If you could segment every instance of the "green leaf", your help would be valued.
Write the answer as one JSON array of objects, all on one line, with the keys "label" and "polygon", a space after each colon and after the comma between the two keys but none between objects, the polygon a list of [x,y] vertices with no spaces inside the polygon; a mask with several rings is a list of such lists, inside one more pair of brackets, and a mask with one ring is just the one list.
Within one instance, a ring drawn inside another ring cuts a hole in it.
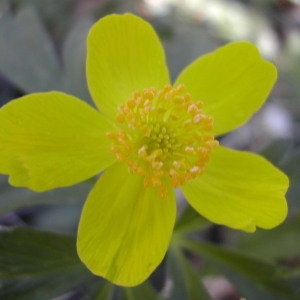
[{"label": "green leaf", "polygon": [[142,283],[142,284],[132,288],[125,288],[125,299],[128,300],[141,300],[139,299],[148,300],[158,300],[159,298],[155,291],[149,283],[147,280],[146,282]]},{"label": "green leaf", "polygon": [[78,11],[77,0],[65,0],[61,1],[45,0],[8,0],[13,3],[13,7],[15,10],[19,10],[26,5],[30,5],[35,8],[38,14],[51,30],[57,39],[61,40],[65,36],[66,32],[70,26],[70,24],[74,19],[78,17],[77,13]]},{"label": "green leaf", "polygon": [[0,176],[0,191],[1,195],[0,200],[0,215],[18,209],[34,205],[40,205],[47,204],[77,202],[85,200],[89,191],[91,190],[94,183],[93,179],[81,183],[72,187],[62,188],[40,193],[31,191],[31,190],[24,188],[18,188],[10,186],[7,182],[7,176]]},{"label": "green leaf", "polygon": [[283,171],[287,174],[290,180],[290,187],[287,194],[287,198],[289,203],[289,209],[295,211],[299,211],[300,209],[300,203],[299,199],[300,191],[300,167],[299,169],[300,163],[300,151],[299,149],[296,151],[284,161],[282,163],[280,166]]},{"label": "green leaf", "polygon": [[167,268],[171,278],[173,282],[173,288],[170,295],[169,299],[176,300],[209,300],[211,299],[207,293],[201,282],[200,277],[192,267],[184,255],[181,250],[174,247],[170,247],[167,258]]},{"label": "green leaf", "polygon": [[116,287],[111,283],[100,278],[95,277],[96,280],[94,280],[90,282],[86,286],[86,292],[84,296],[83,296],[81,300],[115,300],[114,295],[114,291]]},{"label": "green leaf", "polygon": [[42,232],[28,228],[6,229],[2,229],[0,236],[0,276],[1,280],[0,299],[17,300],[31,300],[50,299],[68,291],[76,287],[79,283],[83,283],[93,278],[90,272],[82,265],[77,256],[74,237]]},{"label": "green leaf", "polygon": [[174,231],[174,235],[183,235],[187,233],[189,233],[202,229],[206,228],[211,225],[211,223],[197,212],[189,205],[187,205],[179,220],[177,222]]},{"label": "green leaf", "polygon": [[300,297],[300,268],[298,267],[297,269],[286,277],[286,279],[289,285],[295,292],[295,294],[299,297],[296,299],[299,299]]},{"label": "green leaf", "polygon": [[[238,290],[244,283],[250,289],[260,286],[259,290],[263,295],[276,294],[283,296],[293,297],[295,295],[288,285],[283,276],[286,270],[262,260],[257,259],[253,257],[242,254],[236,251],[226,249],[209,244],[197,242],[185,242],[184,246],[190,250],[200,255],[207,260],[216,268],[228,276],[229,279],[236,278],[241,279],[240,286],[237,285]],[[249,298],[253,300],[258,298]]]},{"label": "green leaf", "polygon": [[292,140],[287,138],[279,138],[272,142],[259,153],[266,158],[271,162],[276,165],[277,165],[281,162],[285,155],[291,147],[292,143]]},{"label": "green leaf", "polygon": [[67,37],[63,49],[64,75],[63,84],[62,88],[64,92],[73,94],[81,99],[91,102],[91,98],[87,87],[85,70],[86,58],[86,42],[87,34],[93,22],[89,19],[82,19],[72,28]]},{"label": "green leaf", "polygon": [[7,13],[0,18],[0,52],[3,59],[0,60],[0,72],[13,83],[26,93],[41,91],[45,91],[53,89],[58,89],[61,75],[59,64],[51,42],[33,8],[28,7],[21,10],[15,18]]},{"label": "green leaf", "polygon": [[92,299],[95,300],[112,300],[114,286],[109,282],[105,282],[101,287],[99,291]]},{"label": "green leaf", "polygon": [[51,299],[55,297],[70,291],[71,290],[86,281],[91,279],[91,275],[86,272],[82,270],[70,270],[68,271],[60,272],[49,275],[35,276],[31,277],[24,277],[9,279],[5,279],[0,281],[1,286],[0,293],[0,299],[11,300],[32,300]]},{"label": "green leaf", "polygon": [[264,300],[290,300],[294,299],[296,300],[296,298],[289,296],[291,295],[286,296],[279,294],[281,295],[266,290],[261,287],[259,283],[255,284],[246,278],[244,277],[239,276],[239,274],[229,271],[224,271],[224,273],[227,277],[237,289],[243,297],[247,299]]},{"label": "green leaf", "polygon": [[254,234],[252,235],[240,233],[239,241],[235,247],[242,252],[248,254],[255,254],[255,256],[264,258],[265,259],[277,259],[295,256],[299,255],[300,241],[299,237],[300,227],[300,214],[291,219],[287,220],[281,225],[271,230],[272,231],[259,230]]},{"label": "green leaf", "polygon": [[26,228],[8,229],[2,229],[0,236],[0,278],[39,275],[48,274],[52,272],[57,272],[62,270],[81,268],[82,264],[78,258],[76,250],[75,237],[60,235],[38,231]]}]

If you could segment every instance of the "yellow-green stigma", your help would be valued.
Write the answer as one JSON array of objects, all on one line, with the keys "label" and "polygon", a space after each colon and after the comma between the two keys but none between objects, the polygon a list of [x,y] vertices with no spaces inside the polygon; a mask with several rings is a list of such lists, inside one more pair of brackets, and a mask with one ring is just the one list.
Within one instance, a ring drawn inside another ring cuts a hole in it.
[{"label": "yellow-green stigma", "polygon": [[167,197],[167,187],[168,181],[175,188],[202,174],[211,152],[218,144],[213,135],[209,134],[213,127],[213,118],[205,115],[202,109],[203,105],[202,101],[192,101],[190,93],[184,93],[185,85],[174,87],[167,85],[161,90],[150,88],[134,92],[131,99],[119,106],[119,113],[116,117],[120,130],[112,132],[107,132],[107,136],[115,141],[112,150],[116,156],[117,160],[127,164],[130,173],[143,175],[145,187],[158,187],[162,198]]}]

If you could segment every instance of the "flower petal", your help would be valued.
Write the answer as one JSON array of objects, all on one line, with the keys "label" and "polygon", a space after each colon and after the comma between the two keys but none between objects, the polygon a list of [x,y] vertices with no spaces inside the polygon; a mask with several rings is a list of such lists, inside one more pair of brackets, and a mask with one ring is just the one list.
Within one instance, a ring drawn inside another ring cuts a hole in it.
[{"label": "flower petal", "polygon": [[261,156],[249,153],[231,150],[220,146],[213,150],[212,156],[203,175],[187,183],[182,189],[184,194],[191,205],[202,215],[211,221],[215,223],[251,232],[255,231],[256,226],[268,229],[276,226],[284,220],[287,214],[287,204],[284,196],[288,186],[288,178],[270,163]]},{"label": "flower petal", "polygon": [[170,82],[163,49],[155,32],[151,26],[140,18],[130,14],[123,15],[113,15],[103,18],[94,25],[90,31],[88,36],[87,73],[88,84],[90,92],[97,106],[106,113],[115,116],[119,104],[129,100],[135,90],[140,90],[150,87],[162,88],[166,84]]},{"label": "flower petal", "polygon": [[91,192],[84,207],[79,225],[77,247],[80,258],[92,272],[109,280],[116,284],[124,286],[131,286],[139,284],[149,276],[162,260],[167,250],[174,225],[176,210],[176,203],[173,189],[169,188],[167,199],[161,199],[156,188],[144,188],[142,176],[129,174],[126,166],[122,164],[115,164],[105,172]]},{"label": "flower petal", "polygon": [[220,48],[214,52],[201,57],[191,64],[181,73],[176,81],[177,84],[184,83],[195,100],[202,100],[204,103],[204,110],[206,114],[211,115],[214,119],[214,134],[219,135],[235,129],[244,123],[259,109],[266,99],[276,80],[277,76],[276,68],[270,63],[262,59],[256,47],[250,43],[246,42],[234,42]]},{"label": "flower petal", "polygon": [[36,191],[43,191],[54,188],[75,184],[96,174],[115,161],[114,156],[110,150],[110,141],[105,136],[105,132],[111,128],[110,124],[103,118],[101,114],[85,103],[74,97],[60,92],[51,92],[33,94],[19,98],[2,107],[0,111],[0,173],[10,175],[10,183],[15,186],[26,187]]}]

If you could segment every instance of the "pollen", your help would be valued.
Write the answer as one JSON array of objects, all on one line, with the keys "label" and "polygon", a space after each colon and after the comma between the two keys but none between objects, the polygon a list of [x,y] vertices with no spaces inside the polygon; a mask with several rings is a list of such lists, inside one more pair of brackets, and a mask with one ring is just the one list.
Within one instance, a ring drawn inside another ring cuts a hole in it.
[{"label": "pollen", "polygon": [[148,88],[141,91],[135,91],[127,102],[118,106],[119,113],[115,117],[120,129],[113,132],[107,132],[106,136],[114,141],[111,150],[115,155],[117,160],[127,164],[129,173],[143,175],[144,187],[157,187],[162,198],[167,197],[167,186],[171,184],[175,188],[180,187],[190,180],[200,176],[204,171],[207,162],[213,149],[218,146],[218,142],[210,132],[213,128],[213,117],[205,115],[203,108],[203,102],[194,100],[189,93],[185,92],[185,86],[182,84],[175,87],[167,84],[161,91],[154,88]]}]

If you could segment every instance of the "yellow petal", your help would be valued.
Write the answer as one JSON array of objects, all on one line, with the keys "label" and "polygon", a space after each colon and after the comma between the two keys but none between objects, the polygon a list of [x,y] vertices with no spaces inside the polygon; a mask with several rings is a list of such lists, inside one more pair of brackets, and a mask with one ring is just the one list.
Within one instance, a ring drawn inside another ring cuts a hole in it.
[{"label": "yellow petal", "polygon": [[72,185],[95,175],[115,161],[114,155],[110,152],[110,142],[105,136],[105,132],[111,128],[110,124],[103,118],[101,114],[85,103],[72,96],[58,92],[48,92],[28,95],[13,101],[1,108],[0,113],[0,173],[10,175],[10,183],[15,186],[26,187],[36,191],[43,191],[54,188]]},{"label": "yellow petal", "polygon": [[124,164],[116,164],[107,170],[97,183],[91,192],[84,207],[79,225],[77,245],[79,255],[81,259],[92,272],[109,280],[116,284],[124,286],[131,286],[139,284],[149,276],[162,260],[167,250],[175,221],[176,203],[173,189],[169,189],[167,198],[161,199],[156,188],[144,188],[142,176],[129,174],[127,168]]},{"label": "yellow petal", "polygon": [[231,150],[220,146],[214,150],[211,158],[203,175],[187,183],[182,189],[184,194],[191,205],[202,215],[211,221],[215,223],[251,232],[256,230],[256,226],[267,229],[273,228],[281,223],[285,218],[287,214],[287,204],[284,196],[288,187],[288,178],[279,170],[261,156],[249,153]]},{"label": "yellow petal", "polygon": [[262,105],[266,99],[276,80],[277,76],[276,68],[270,63],[262,59],[256,47],[250,43],[246,42],[234,42],[218,49],[216,51],[201,57],[191,64],[181,73],[176,81],[177,84],[184,83],[195,100],[202,100],[204,103],[204,110],[206,114],[211,115],[214,119],[214,134],[217,135],[225,133],[238,127],[247,121]]},{"label": "yellow petal", "polygon": [[87,75],[89,90],[98,108],[108,114],[115,116],[119,104],[129,100],[135,90],[140,90],[150,87],[155,87],[159,89],[169,82],[169,76],[165,61],[164,51],[155,32],[151,26],[140,18],[130,14],[123,15],[111,15],[103,18],[94,25],[90,31],[88,36],[87,65]]}]

